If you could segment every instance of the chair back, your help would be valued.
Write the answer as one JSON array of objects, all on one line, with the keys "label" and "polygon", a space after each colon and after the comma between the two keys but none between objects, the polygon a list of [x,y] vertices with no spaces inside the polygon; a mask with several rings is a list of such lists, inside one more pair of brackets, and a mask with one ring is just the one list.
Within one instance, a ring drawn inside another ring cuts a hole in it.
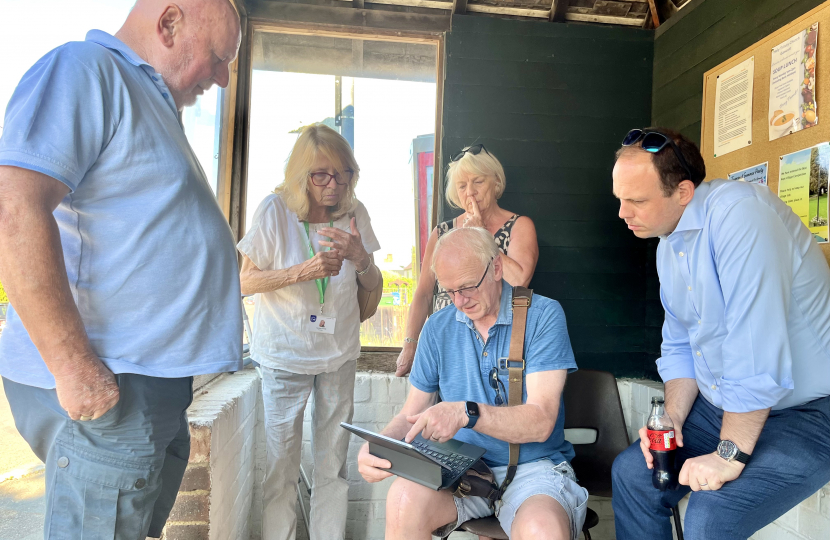
[{"label": "chair back", "polygon": [[575,452],[575,457],[572,461],[572,465],[581,486],[587,489],[590,494],[605,497],[611,497],[611,471],[613,462],[617,455],[630,445],[616,380],[612,373],[585,369],[581,369],[576,372],[568,375],[564,391],[565,413],[565,429],[595,430],[596,438],[594,442],[583,444],[571,439]]}]

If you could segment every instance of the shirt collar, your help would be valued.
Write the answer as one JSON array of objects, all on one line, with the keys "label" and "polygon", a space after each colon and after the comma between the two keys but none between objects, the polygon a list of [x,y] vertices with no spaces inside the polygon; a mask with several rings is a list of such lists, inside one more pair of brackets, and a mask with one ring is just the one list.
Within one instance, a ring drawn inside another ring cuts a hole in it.
[{"label": "shirt collar", "polygon": [[696,187],[692,201],[686,207],[676,228],[672,234],[675,233],[702,229],[705,221],[705,202],[711,188],[710,182],[702,182]]},{"label": "shirt collar", "polygon": [[101,30],[90,30],[85,37],[86,41],[97,43],[107,48],[118,52],[128,61],[132,64],[139,67],[144,66],[152,67],[146,61],[141,58],[131,49],[119,39]]},{"label": "shirt collar", "polygon": [[[512,306],[512,297],[513,287],[502,279],[502,289],[498,316],[494,326],[499,325],[508,325],[512,324],[513,315]],[[474,325],[467,315],[456,308],[456,321],[466,324],[469,328],[474,329]]]}]

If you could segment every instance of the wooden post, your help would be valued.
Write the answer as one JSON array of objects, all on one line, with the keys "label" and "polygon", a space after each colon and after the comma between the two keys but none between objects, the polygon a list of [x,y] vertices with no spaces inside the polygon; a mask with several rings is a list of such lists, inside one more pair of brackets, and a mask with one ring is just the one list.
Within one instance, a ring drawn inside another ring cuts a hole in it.
[{"label": "wooden post", "polygon": [[465,14],[467,10],[467,0],[453,0],[453,9],[452,14]]},{"label": "wooden post", "polygon": [[659,15],[656,6],[655,0],[648,0],[654,26],[655,29],[659,27],[660,25]]}]

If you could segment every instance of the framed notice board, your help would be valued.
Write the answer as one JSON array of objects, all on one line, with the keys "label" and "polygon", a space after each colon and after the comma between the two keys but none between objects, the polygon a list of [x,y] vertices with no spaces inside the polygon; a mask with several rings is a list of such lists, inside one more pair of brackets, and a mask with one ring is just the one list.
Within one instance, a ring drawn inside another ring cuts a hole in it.
[{"label": "framed notice board", "polygon": [[[767,163],[767,184],[772,193],[778,193],[781,157],[830,142],[830,0],[708,72],[704,76],[701,150],[707,166],[707,181],[718,178],[727,178],[731,174]],[[730,107],[729,99],[741,90],[735,85],[719,84],[719,76],[731,77],[742,66],[751,65],[751,128],[747,127],[738,148],[716,156],[716,134],[719,138],[717,148],[723,149],[725,136],[733,126],[741,123],[740,110],[727,119],[723,112]],[[776,76],[779,81],[782,70],[792,66],[793,62],[780,61],[782,46],[793,43],[793,51],[803,53],[794,64],[809,66],[812,70],[801,68],[801,72],[806,76],[800,104],[791,111],[773,105],[776,101]],[[830,261],[830,243],[822,243],[821,248]],[[793,128],[800,120],[802,129]],[[772,62],[777,66],[773,75]],[[770,101],[771,88],[774,97]],[[817,33],[809,36],[811,30]]]}]

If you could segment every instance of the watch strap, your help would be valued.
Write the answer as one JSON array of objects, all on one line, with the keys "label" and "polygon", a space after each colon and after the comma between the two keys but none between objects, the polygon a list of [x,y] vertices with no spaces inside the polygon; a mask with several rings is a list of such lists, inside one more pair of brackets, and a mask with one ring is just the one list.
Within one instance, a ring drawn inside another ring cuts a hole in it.
[{"label": "watch strap", "polygon": [[472,429],[476,424],[479,418],[479,414],[472,415],[469,413],[470,409],[471,402],[477,410],[477,403],[468,401],[465,403],[465,411],[468,417],[468,422],[465,428]]},{"label": "watch strap", "polygon": [[749,462],[751,455],[747,454],[743,452],[738,449],[737,453],[734,459],[734,460],[739,462],[745,465]]}]

